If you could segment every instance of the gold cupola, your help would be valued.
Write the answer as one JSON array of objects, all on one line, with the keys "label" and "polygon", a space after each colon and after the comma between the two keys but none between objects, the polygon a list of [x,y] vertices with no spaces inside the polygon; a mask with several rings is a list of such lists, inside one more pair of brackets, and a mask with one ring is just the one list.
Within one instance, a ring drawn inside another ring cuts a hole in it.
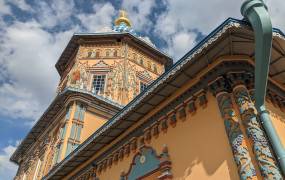
[{"label": "gold cupola", "polygon": [[127,16],[127,12],[123,10],[120,10],[119,16],[115,21],[115,25],[117,26],[121,24],[121,23],[125,23],[127,26],[131,27],[131,23]]}]

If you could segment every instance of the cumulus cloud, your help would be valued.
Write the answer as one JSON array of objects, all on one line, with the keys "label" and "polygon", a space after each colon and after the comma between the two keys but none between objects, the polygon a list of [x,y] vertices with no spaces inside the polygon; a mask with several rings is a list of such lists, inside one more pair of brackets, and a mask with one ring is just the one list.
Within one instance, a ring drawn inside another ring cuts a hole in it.
[{"label": "cumulus cloud", "polygon": [[35,3],[33,6],[33,12],[34,16],[41,25],[48,28],[52,28],[57,25],[63,26],[72,23],[71,17],[75,10],[74,8],[75,8],[73,0],[51,0],[49,1],[35,1]]},{"label": "cumulus cloud", "polygon": [[123,0],[122,5],[122,9],[126,10],[132,22],[132,23],[136,30],[148,32],[151,28],[153,24],[151,20],[149,19],[149,15],[151,14],[154,7],[156,5],[154,0]]},{"label": "cumulus cloud", "polygon": [[81,22],[81,23],[86,30],[86,31],[91,32],[100,32],[105,30],[107,26],[108,27],[112,27],[113,17],[115,14],[115,9],[111,3],[107,3],[101,4],[102,3],[97,3],[93,5],[93,12],[88,14],[84,13],[79,14],[77,17]]},{"label": "cumulus cloud", "polygon": [[44,110],[48,104],[53,98],[58,80],[58,76],[54,66],[60,54],[74,30],[65,31],[57,34],[52,34],[42,29],[40,24],[35,21],[31,21],[27,22],[16,22],[12,25],[5,28],[4,31],[0,36],[1,45],[0,46],[0,57],[1,55],[0,63],[1,75],[0,82],[3,81],[0,85],[0,101],[2,102],[0,105],[0,113],[15,119],[18,118],[27,118],[33,120],[38,117]]},{"label": "cumulus cloud", "polygon": [[275,26],[276,28],[280,28],[284,33],[285,29],[285,20],[284,22],[285,13],[284,8],[285,8],[283,0],[269,0],[265,1],[268,7],[269,13],[271,16],[272,22],[274,27]]},{"label": "cumulus cloud", "polygon": [[25,0],[9,0],[9,4],[10,3],[16,6],[22,10],[27,11],[28,11],[32,10],[31,6],[28,4],[27,4]]},{"label": "cumulus cloud", "polygon": [[[160,14],[156,22],[154,30],[156,34],[167,42],[167,47],[165,48],[175,59],[190,50],[193,45],[196,44],[195,39],[197,35],[197,31],[205,35],[206,35],[212,31],[216,27],[229,17],[233,17],[238,19],[242,19],[240,11],[241,4],[245,1],[241,0],[230,1],[220,0],[210,0],[212,1],[204,0],[166,0],[161,2],[167,6],[166,11]],[[285,28],[285,22],[283,17],[285,16],[285,12],[282,7],[283,3],[283,0],[267,0],[267,4],[272,18],[273,25],[280,28],[284,30]],[[179,38],[186,35],[187,33],[187,38]]]},{"label": "cumulus cloud", "polygon": [[11,12],[10,6],[6,4],[8,3],[5,2],[5,0],[0,0],[0,15],[6,14],[10,14]]},{"label": "cumulus cloud", "polygon": [[10,145],[7,146],[0,150],[0,175],[1,179],[6,179],[4,180],[13,179],[17,171],[17,165],[16,165],[9,161],[10,156],[11,156],[16,149],[16,146]]},{"label": "cumulus cloud", "polygon": [[197,34],[193,32],[192,32],[180,31],[182,32],[175,33],[175,34],[170,37],[172,38],[167,39],[168,49],[167,48],[168,53],[174,55],[174,56],[176,59],[175,60],[182,57],[186,52],[193,48],[196,43]]}]

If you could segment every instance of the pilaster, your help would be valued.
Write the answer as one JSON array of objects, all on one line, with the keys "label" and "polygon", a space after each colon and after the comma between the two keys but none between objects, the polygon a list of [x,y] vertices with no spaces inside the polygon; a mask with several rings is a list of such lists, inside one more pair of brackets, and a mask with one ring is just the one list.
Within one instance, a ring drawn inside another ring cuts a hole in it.
[{"label": "pilaster", "polygon": [[235,161],[239,172],[240,177],[242,180],[251,179],[257,179],[256,172],[250,156],[248,148],[246,143],[245,138],[241,130],[239,122],[234,109],[232,100],[231,95],[228,91],[229,90],[228,83],[223,77],[220,77],[210,85],[210,88],[217,100],[218,104],[222,117],[224,121],[225,128]]},{"label": "pilaster", "polygon": [[252,141],[253,147],[253,151],[259,167],[262,176],[266,179],[282,179],[282,174],[281,176],[280,170],[276,164],[276,161],[271,150],[266,136],[264,131],[263,131],[258,119],[257,112],[251,99],[251,97],[245,85],[241,84],[237,85],[233,88],[233,94],[236,104],[238,105],[243,125],[245,126],[248,138]]}]

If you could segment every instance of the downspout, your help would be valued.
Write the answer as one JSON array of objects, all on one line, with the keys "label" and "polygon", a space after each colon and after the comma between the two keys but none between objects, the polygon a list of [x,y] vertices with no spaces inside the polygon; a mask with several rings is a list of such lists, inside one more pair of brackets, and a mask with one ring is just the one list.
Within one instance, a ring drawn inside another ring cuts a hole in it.
[{"label": "downspout", "polygon": [[246,0],[241,7],[241,12],[244,17],[250,22],[254,31],[255,39],[255,106],[259,114],[261,122],[263,126],[278,160],[283,175],[285,175],[285,151],[281,141],[274,127],[270,118],[269,113],[266,109],[265,102],[266,91],[267,87],[268,75],[270,61],[272,42],[272,26],[270,17],[267,11],[267,8],[262,0]]}]

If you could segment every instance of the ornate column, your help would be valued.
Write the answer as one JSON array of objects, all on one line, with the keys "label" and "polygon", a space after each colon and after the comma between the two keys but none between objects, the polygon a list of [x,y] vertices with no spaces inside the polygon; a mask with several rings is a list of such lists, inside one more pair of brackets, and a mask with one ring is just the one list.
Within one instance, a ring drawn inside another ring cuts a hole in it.
[{"label": "ornate column", "polygon": [[226,91],[227,84],[225,82],[224,78],[220,78],[210,85],[212,91],[216,97],[221,114],[224,120],[224,123],[229,142],[231,146],[233,155],[239,172],[240,177],[242,180],[253,179],[257,179],[256,172],[251,160],[251,158],[245,140],[244,136],[242,132],[236,115],[234,110],[232,101],[231,94]]},{"label": "ornate column", "polygon": [[243,125],[245,126],[248,138],[252,141],[253,145],[253,151],[262,175],[266,179],[282,179],[282,174],[281,176],[280,170],[276,164],[276,161],[273,155],[269,144],[266,136],[261,126],[258,121],[257,112],[252,101],[249,93],[245,85],[236,85],[233,89],[233,95],[235,99],[237,105],[238,105]]}]

